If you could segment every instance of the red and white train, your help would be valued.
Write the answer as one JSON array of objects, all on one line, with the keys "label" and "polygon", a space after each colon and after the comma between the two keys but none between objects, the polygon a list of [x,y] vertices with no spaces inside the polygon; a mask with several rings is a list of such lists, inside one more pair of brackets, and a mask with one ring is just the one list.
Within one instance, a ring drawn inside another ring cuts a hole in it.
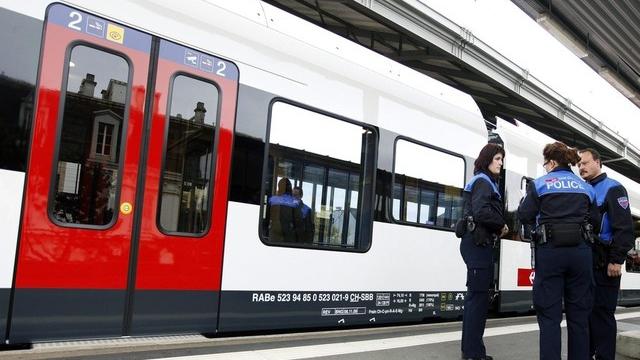
[{"label": "red and white train", "polygon": [[[318,328],[421,321],[427,318],[460,316],[465,290],[465,267],[459,254],[459,242],[451,228],[462,212],[461,190],[472,174],[474,157],[488,139],[486,124],[471,98],[260,1],[199,1],[4,1],[0,1],[0,96],[0,341],[11,344],[53,340],[186,333],[210,334],[281,329]],[[504,181],[506,207],[512,229],[517,227],[514,214],[526,180],[541,174],[540,143],[530,139],[527,127],[501,123],[497,130],[507,150]],[[515,231],[500,241],[496,274],[495,311],[526,311],[530,309],[529,244],[518,240]],[[303,200],[314,212],[312,237],[293,243],[270,239],[267,202],[284,176],[303,190]],[[622,304],[640,303],[640,275],[630,263],[623,277]],[[635,218],[640,218],[638,183],[627,182]]]}]

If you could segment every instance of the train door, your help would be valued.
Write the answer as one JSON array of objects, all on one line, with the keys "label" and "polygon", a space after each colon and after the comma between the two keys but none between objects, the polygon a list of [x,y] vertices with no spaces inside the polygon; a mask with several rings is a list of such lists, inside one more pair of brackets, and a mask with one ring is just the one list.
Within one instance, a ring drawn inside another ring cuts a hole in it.
[{"label": "train door", "polygon": [[[136,30],[60,4],[49,6],[46,18],[33,131],[28,167],[9,333],[11,343],[50,339],[119,336],[140,332],[215,331],[227,189],[238,72],[232,64],[168,43]],[[188,113],[185,109],[192,95],[189,90],[189,79],[213,86],[199,86],[207,92]],[[174,102],[181,112],[164,119],[165,111],[173,111]],[[205,319],[193,327],[197,317]],[[187,311],[190,319],[180,320]],[[152,191],[162,191],[162,197]]]},{"label": "train door", "polygon": [[165,40],[160,40],[155,86],[155,100],[151,125],[141,231],[133,304],[132,334],[172,332],[189,332],[212,333],[216,331],[228,189],[238,78],[238,70],[232,63]]}]

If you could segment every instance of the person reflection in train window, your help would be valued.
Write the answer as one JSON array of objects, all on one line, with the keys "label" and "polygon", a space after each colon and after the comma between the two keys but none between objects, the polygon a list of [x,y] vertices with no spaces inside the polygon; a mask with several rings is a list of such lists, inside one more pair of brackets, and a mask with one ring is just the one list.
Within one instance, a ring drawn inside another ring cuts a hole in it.
[{"label": "person reflection in train window", "polygon": [[489,305],[489,290],[492,286],[493,278],[493,248],[497,238],[507,233],[508,229],[503,214],[502,196],[499,192],[497,183],[501,170],[505,153],[503,148],[496,144],[488,144],[483,147],[474,163],[474,176],[465,187],[463,194],[463,218],[460,223],[465,230],[462,236],[460,251],[467,268],[467,291],[464,301],[463,325],[461,347],[463,359],[493,359],[487,355],[483,341],[483,337]]},{"label": "person reflection in train window", "polygon": [[303,202],[302,198],[303,196],[303,191],[301,187],[298,186],[293,189],[293,197],[300,202],[300,207],[302,215],[303,229],[303,242],[309,244],[313,242],[315,229],[315,215],[313,210]]},{"label": "person reflection in train window", "polygon": [[535,225],[535,274],[532,293],[534,305],[540,330],[539,337],[540,359],[561,359],[561,326],[563,305],[566,313],[568,348],[568,360],[589,359],[589,317],[592,308],[594,285],[591,244],[600,228],[600,220],[594,188],[572,172],[570,166],[581,161],[577,151],[560,142],[546,144],[543,150],[544,168],[547,174],[535,179],[518,209],[518,217],[523,224]]},{"label": "person reflection in train window", "polygon": [[302,216],[300,201],[295,199],[292,195],[292,186],[289,178],[283,178],[278,181],[276,194],[270,198],[268,203],[270,220],[269,225],[269,239],[273,242],[301,242],[304,235]]}]

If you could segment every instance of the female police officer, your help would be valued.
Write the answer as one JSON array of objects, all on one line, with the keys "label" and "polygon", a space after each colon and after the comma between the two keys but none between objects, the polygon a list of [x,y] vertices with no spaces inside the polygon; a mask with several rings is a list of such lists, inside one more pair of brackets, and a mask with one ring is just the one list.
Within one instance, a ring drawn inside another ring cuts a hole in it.
[{"label": "female police officer", "polygon": [[[503,217],[502,198],[498,190],[497,183],[501,170],[505,153],[501,146],[494,144],[487,144],[480,152],[474,164],[474,176],[466,186],[463,193],[464,205],[462,225],[466,230],[462,236],[460,250],[467,267],[467,292],[464,303],[463,327],[461,347],[463,359],[486,359],[491,360],[492,356],[487,356],[484,344],[482,339],[487,316],[489,297],[488,291],[493,279],[493,245],[498,236],[504,235],[508,230]],[[463,232],[457,229],[458,236]]]},{"label": "female police officer", "polygon": [[540,329],[540,359],[560,360],[561,356],[561,339],[562,301],[564,296],[568,333],[568,359],[589,359],[589,316],[592,304],[593,283],[592,260],[590,245],[590,224],[598,230],[600,225],[598,211],[595,201],[595,190],[569,169],[581,160],[576,151],[559,142],[546,145],[543,151],[545,169],[547,174],[535,180],[534,185],[530,187],[518,210],[518,217],[523,224],[535,225],[536,257],[535,277],[533,287],[533,300]]}]

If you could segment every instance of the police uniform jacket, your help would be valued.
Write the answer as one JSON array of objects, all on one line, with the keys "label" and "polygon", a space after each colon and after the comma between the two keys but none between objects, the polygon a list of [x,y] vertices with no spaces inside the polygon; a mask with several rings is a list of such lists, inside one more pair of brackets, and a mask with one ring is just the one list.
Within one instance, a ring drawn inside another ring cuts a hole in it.
[{"label": "police uniform jacket", "polygon": [[498,190],[497,184],[493,177],[482,171],[476,173],[469,183],[465,187],[463,194],[464,212],[465,217],[472,216],[476,225],[485,229],[489,235],[494,234],[499,234],[505,223],[503,212],[503,207],[502,198]]},{"label": "police uniform jacket", "polygon": [[544,224],[583,224],[586,220],[592,224],[596,232],[600,229],[599,213],[595,199],[595,192],[592,186],[573,173],[568,167],[557,167],[547,174],[534,180],[533,186],[529,186],[527,193],[518,209],[518,217],[523,224],[536,226]]},{"label": "police uniform jacket", "polygon": [[[494,178],[485,172],[481,171],[476,173],[469,183],[466,185],[463,194],[463,201],[464,205],[463,216],[467,218],[472,215],[475,225],[475,229],[471,232],[467,231],[462,237],[460,246],[461,254],[467,266],[474,269],[479,268],[483,269],[492,267],[493,261],[492,243],[505,224],[503,213],[502,198],[499,192]],[[487,278],[492,278],[489,274]]]},{"label": "police uniform jacket", "polygon": [[617,181],[607,177],[606,173],[603,173],[590,181],[590,184],[594,187],[596,194],[597,204],[601,214],[601,229],[599,236],[601,243],[608,246],[606,263],[612,263],[621,264],[625,261],[627,252],[633,247],[634,243],[633,223],[631,215],[628,195],[625,188]]}]

